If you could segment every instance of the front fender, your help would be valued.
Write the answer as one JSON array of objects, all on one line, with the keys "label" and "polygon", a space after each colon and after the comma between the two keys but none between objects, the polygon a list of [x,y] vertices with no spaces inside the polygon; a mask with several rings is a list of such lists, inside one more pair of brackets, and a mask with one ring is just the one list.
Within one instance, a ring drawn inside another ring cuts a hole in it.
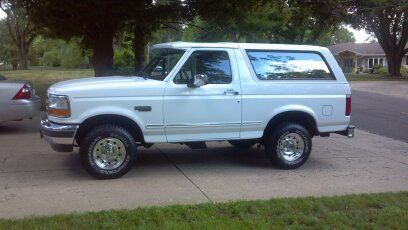
[{"label": "front fender", "polygon": [[115,106],[98,106],[100,107],[91,108],[77,115],[78,124],[79,123],[81,123],[87,119],[91,117],[93,117],[101,115],[117,115],[126,117],[132,120],[143,130],[145,127],[145,125],[143,121],[138,114],[133,111],[121,107]]}]

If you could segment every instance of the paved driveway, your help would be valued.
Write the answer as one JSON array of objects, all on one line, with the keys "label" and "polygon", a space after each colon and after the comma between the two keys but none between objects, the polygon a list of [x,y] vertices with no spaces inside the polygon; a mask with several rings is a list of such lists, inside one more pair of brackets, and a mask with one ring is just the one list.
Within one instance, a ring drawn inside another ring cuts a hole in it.
[{"label": "paved driveway", "polygon": [[140,148],[138,161],[130,172],[122,178],[115,180],[94,180],[80,166],[78,153],[55,153],[45,142],[41,141],[37,132],[39,119],[29,121],[17,122],[0,125],[0,217],[21,217],[31,215],[40,215],[120,208],[134,208],[139,206],[226,201],[238,199],[265,199],[276,197],[312,196],[408,190],[408,143],[402,142],[361,131],[356,132],[356,138],[350,139],[338,136],[327,138],[314,138],[312,155],[307,163],[297,170],[285,171],[272,167],[262,153],[255,148],[247,151],[239,151],[225,143],[211,143],[209,150],[191,150],[186,146],[164,144],[156,145],[149,149]]}]

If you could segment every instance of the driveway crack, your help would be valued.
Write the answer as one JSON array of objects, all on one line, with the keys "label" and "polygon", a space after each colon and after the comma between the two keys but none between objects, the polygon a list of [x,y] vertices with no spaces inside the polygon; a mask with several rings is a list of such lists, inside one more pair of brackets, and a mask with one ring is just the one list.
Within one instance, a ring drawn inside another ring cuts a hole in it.
[{"label": "driveway crack", "polygon": [[158,147],[156,145],[156,147],[161,154],[179,171],[191,184],[197,188],[200,192],[209,202],[214,203],[212,199],[194,182],[189,176],[185,174],[181,168],[167,155]]}]

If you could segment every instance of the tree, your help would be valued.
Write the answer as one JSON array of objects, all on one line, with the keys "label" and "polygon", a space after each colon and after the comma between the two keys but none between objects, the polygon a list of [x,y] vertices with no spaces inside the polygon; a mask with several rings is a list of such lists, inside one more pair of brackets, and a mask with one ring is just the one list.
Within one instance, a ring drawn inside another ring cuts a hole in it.
[{"label": "tree", "polygon": [[339,26],[338,28],[333,31],[328,32],[323,34],[316,40],[315,44],[317,45],[324,46],[328,46],[336,44],[345,43],[352,43],[356,42],[356,40],[352,32],[347,29],[347,28],[343,26]]},{"label": "tree", "polygon": [[330,45],[334,44],[347,43],[352,43],[356,42],[356,40],[352,32],[350,32],[347,28],[343,27],[339,27],[331,36],[331,43]]},{"label": "tree", "polygon": [[349,21],[355,29],[365,29],[370,32],[374,33],[379,43],[383,49],[386,55],[388,63],[388,75],[400,77],[401,75],[400,70],[403,56],[408,52],[408,48],[406,48],[408,39],[408,2],[399,0],[367,0],[365,1],[349,1],[347,4],[349,8],[348,13]]},{"label": "tree", "polygon": [[23,8],[18,6],[16,0],[0,0],[0,8],[7,14],[6,20],[6,24],[11,38],[14,43],[18,48],[19,52],[19,69],[28,69],[28,54],[30,45],[37,34],[37,31],[26,15],[26,10]]},{"label": "tree", "polygon": [[5,64],[11,65],[14,70],[16,70],[18,66],[19,56],[19,51],[17,47],[15,45],[12,39],[8,30],[7,21],[6,23],[5,19],[1,19],[0,22],[0,62],[5,62]]},{"label": "tree", "polygon": [[[83,46],[92,50],[92,62],[95,72],[95,76],[105,76],[113,74],[113,57],[114,53],[112,44],[115,36],[120,29],[128,22],[133,20],[135,22],[152,12],[159,11],[159,14],[155,14],[159,19],[163,17],[160,15],[167,15],[167,11],[171,11],[174,5],[179,7],[180,3],[173,0],[169,7],[162,7],[158,1],[148,0],[129,1],[127,0],[90,0],[85,1],[79,0],[64,1],[62,0],[44,0],[40,1],[34,0],[18,0],[22,6],[26,8],[30,17],[37,25],[47,28],[50,36],[61,38],[68,40],[73,37],[78,37],[82,39]],[[146,31],[145,28],[151,28],[151,23],[144,25],[140,22],[137,28],[141,28],[141,32],[136,35],[136,38],[143,37]]]}]

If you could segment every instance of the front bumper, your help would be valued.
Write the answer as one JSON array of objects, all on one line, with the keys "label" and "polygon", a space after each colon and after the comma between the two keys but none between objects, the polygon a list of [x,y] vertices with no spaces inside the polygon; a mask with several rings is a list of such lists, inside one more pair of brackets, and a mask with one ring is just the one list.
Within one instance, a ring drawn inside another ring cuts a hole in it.
[{"label": "front bumper", "polygon": [[72,152],[74,144],[74,138],[77,130],[79,126],[75,124],[58,124],[50,121],[46,118],[41,120],[40,133],[41,137],[44,137],[45,140],[50,143],[51,147],[58,152]]}]

